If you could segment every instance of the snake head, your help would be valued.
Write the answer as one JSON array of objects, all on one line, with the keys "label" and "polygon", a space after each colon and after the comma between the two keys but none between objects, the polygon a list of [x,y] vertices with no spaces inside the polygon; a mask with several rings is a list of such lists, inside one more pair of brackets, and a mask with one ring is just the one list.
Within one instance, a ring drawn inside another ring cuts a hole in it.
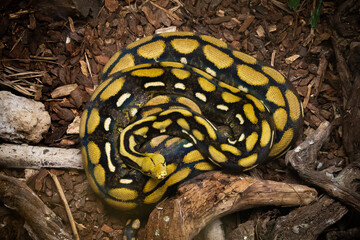
[{"label": "snake head", "polygon": [[141,171],[146,175],[147,175],[155,179],[164,179],[167,175],[165,158],[161,154],[151,153],[147,153],[143,160],[141,167]]}]

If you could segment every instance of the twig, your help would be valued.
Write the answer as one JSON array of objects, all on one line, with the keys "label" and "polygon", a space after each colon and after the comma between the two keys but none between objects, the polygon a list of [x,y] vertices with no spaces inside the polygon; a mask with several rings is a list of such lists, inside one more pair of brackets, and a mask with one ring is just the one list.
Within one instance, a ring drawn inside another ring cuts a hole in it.
[{"label": "twig", "polygon": [[151,4],[156,7],[160,9],[170,16],[171,17],[175,19],[180,21],[181,19],[181,18],[172,12],[166,9],[151,1],[150,0],[150,4]]},{"label": "twig", "polygon": [[85,58],[87,65],[88,70],[90,74],[91,78],[93,77],[90,64],[87,56],[86,52],[84,53],[85,57]]},{"label": "twig", "polygon": [[42,62],[54,64],[61,66],[62,65],[56,62],[47,60],[39,59],[26,59],[16,58],[14,59],[0,59],[0,62],[16,61],[27,62],[31,61],[36,62]]},{"label": "twig", "polygon": [[13,168],[30,168],[34,169],[47,168],[66,168],[83,169],[81,157],[81,153],[79,149],[70,149],[51,147],[45,147],[24,145],[14,144],[0,144],[0,167]]},{"label": "twig", "polygon": [[75,239],[78,240],[80,239],[77,230],[71,211],[66,199],[65,195],[58,179],[57,176],[50,171],[49,172],[49,173],[53,180],[59,193],[60,197],[62,200],[71,226]]},{"label": "twig", "polygon": [[62,240],[67,240],[71,239],[71,235],[66,231],[60,218],[50,209],[42,201],[26,184],[25,182],[13,177],[10,177],[0,173],[0,202],[9,208],[15,210],[25,219],[26,223],[25,227],[33,239]]}]

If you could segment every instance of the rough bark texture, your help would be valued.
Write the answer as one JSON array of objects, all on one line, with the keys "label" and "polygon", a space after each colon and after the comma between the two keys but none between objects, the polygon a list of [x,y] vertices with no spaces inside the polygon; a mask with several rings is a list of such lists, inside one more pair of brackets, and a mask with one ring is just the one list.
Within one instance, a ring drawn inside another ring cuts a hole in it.
[{"label": "rough bark texture", "polygon": [[263,240],[282,239],[293,239],[312,240],[316,240],[321,233],[328,227],[339,220],[348,212],[347,208],[340,203],[326,195],[325,195],[312,203],[306,206],[298,208],[292,211],[288,215],[272,220],[268,218],[264,220],[259,219],[256,230],[258,238]]},{"label": "rough bark texture", "polygon": [[5,144],[0,144],[0,167],[3,166],[9,168],[29,168],[34,169],[47,168],[66,168],[83,169],[80,150],[76,149],[70,149],[50,147],[31,146],[27,145]]},{"label": "rough bark texture", "polygon": [[219,172],[209,172],[199,176],[194,183],[188,183],[179,189],[180,195],[168,199],[159,204],[157,208],[152,211],[144,232],[140,232],[139,239],[177,239],[181,240],[192,239],[209,222],[215,219],[234,212],[256,207],[265,206],[281,206],[286,207],[304,205],[308,204],[316,198],[317,194],[316,190],[305,186],[258,179],[246,176],[238,176],[230,175]]},{"label": "rough bark texture", "polygon": [[0,201],[9,208],[17,211],[25,220],[28,226],[27,229],[30,235],[31,234],[33,239],[48,239],[50,240],[73,239],[64,229],[61,219],[41,201],[33,191],[23,182],[15,178],[0,174]]},{"label": "rough bark texture", "polygon": [[360,162],[354,162],[350,164],[345,168],[336,176],[337,168],[333,167],[320,171],[314,170],[317,163],[317,156],[318,152],[322,146],[328,139],[331,130],[331,126],[329,122],[323,122],[315,132],[307,137],[306,140],[293,150],[289,151],[286,156],[286,161],[290,163],[293,168],[298,172],[301,178],[310,183],[321,188],[331,196],[350,206],[359,212],[360,212],[360,195],[359,191],[360,167]]}]

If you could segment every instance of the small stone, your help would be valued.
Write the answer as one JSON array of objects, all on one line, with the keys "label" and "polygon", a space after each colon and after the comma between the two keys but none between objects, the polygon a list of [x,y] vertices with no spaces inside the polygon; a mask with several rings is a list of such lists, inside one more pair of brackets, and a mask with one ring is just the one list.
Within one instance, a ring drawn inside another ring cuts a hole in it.
[{"label": "small stone", "polygon": [[7,91],[0,91],[0,138],[10,142],[19,143],[39,143],[42,139],[42,134],[47,132],[50,126],[51,121],[49,113],[45,109],[44,104],[24,97],[20,97]]}]

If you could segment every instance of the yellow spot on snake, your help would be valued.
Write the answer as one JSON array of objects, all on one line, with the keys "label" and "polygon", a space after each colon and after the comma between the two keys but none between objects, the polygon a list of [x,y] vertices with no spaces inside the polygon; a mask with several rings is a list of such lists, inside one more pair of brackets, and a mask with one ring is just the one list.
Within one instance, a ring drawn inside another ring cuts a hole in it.
[{"label": "yellow spot on snake", "polygon": [[95,165],[99,163],[101,155],[101,153],[100,149],[97,144],[96,144],[92,141],[91,140],[88,144],[87,149],[88,147],[88,152],[91,163]]},{"label": "yellow spot on snake", "polygon": [[110,59],[106,64],[103,69],[102,73],[105,73],[113,63],[117,60],[121,53],[121,51],[117,52],[110,58]]},{"label": "yellow spot on snake", "polygon": [[171,40],[171,44],[176,51],[182,54],[188,54],[192,52],[198,48],[199,44],[199,43],[197,40],[185,38],[186,39],[175,39]]},{"label": "yellow spot on snake", "polygon": [[93,93],[90,99],[90,101],[93,101],[104,88],[108,86],[107,85],[114,79],[111,77],[109,78],[97,87]]},{"label": "yellow spot on snake", "polygon": [[197,139],[201,141],[205,140],[204,139],[204,136],[201,132],[196,129],[195,128],[192,132],[192,133],[195,137]]},{"label": "yellow spot on snake", "polygon": [[222,95],[222,99],[223,97],[224,102],[229,103],[233,103],[238,102],[242,99],[241,98],[231,93],[227,92],[223,92]]},{"label": "yellow spot on snake", "polygon": [[227,54],[214,47],[210,45],[205,45],[203,48],[204,55],[206,56],[206,59],[213,63],[217,68],[222,69],[227,68],[231,66],[233,62],[233,58],[232,58]]},{"label": "yellow spot on snake", "polygon": [[246,148],[247,152],[248,152],[252,151],[254,147],[258,140],[258,134],[255,132],[251,133],[246,139]]},{"label": "yellow spot on snake", "polygon": [[85,170],[86,172],[88,168],[88,161],[86,148],[83,146],[81,147],[81,151],[82,159],[83,167]]},{"label": "yellow spot on snake", "polygon": [[177,137],[173,137],[171,138],[165,142],[165,147],[167,147],[167,148],[176,143],[180,141],[182,139]]},{"label": "yellow spot on snake", "polygon": [[234,50],[233,53],[234,56],[243,61],[250,64],[256,64],[257,60],[253,57],[247,54],[243,53],[239,51]]},{"label": "yellow spot on snake", "polygon": [[207,132],[211,139],[216,140],[217,137],[215,131],[211,125],[204,119],[198,116],[196,116],[194,117],[197,122],[205,127]]},{"label": "yellow spot on snake", "polygon": [[257,98],[252,95],[248,94],[247,93],[246,97],[251,100],[260,111],[263,112],[265,111],[265,108],[262,102]]},{"label": "yellow spot on snake", "polygon": [[274,86],[270,86],[266,94],[266,99],[271,102],[274,103],[279,106],[285,106],[285,101],[281,92],[279,88]]},{"label": "yellow spot on snake", "polygon": [[104,186],[105,182],[105,171],[103,167],[99,164],[95,166],[93,172],[95,180],[100,186]]},{"label": "yellow spot on snake", "polygon": [[194,150],[188,153],[184,156],[183,161],[185,163],[190,163],[195,162],[201,160],[205,159],[204,158],[198,150]]},{"label": "yellow spot on snake", "polygon": [[109,99],[111,97],[116,95],[122,88],[125,81],[125,79],[123,78],[119,78],[115,80],[110,84],[108,85],[100,95],[100,99],[103,101],[105,101]]},{"label": "yellow spot on snake", "polygon": [[234,93],[237,93],[241,91],[241,90],[230,85],[223,82],[219,82],[218,85],[223,88],[227,89]]},{"label": "yellow spot on snake", "polygon": [[167,32],[165,33],[158,34],[161,36],[165,38],[167,37],[176,36],[192,36],[195,34],[191,32]]},{"label": "yellow spot on snake", "polygon": [[220,147],[222,151],[226,151],[231,153],[232,154],[237,156],[241,155],[241,151],[237,148],[231,145],[227,144],[221,144]]},{"label": "yellow spot on snake", "polygon": [[182,80],[188,78],[190,76],[190,72],[182,69],[172,69],[171,72],[174,75],[179,79]]},{"label": "yellow spot on snake", "polygon": [[89,134],[93,133],[99,124],[100,122],[100,117],[98,109],[94,108],[93,108],[90,113],[90,115],[87,122],[87,133]]},{"label": "yellow spot on snake", "polygon": [[166,67],[178,68],[182,68],[185,66],[181,63],[177,62],[161,62],[161,64],[160,62],[161,66]]},{"label": "yellow spot on snake", "polygon": [[144,106],[153,106],[161,104],[165,104],[169,102],[169,100],[170,100],[168,96],[164,95],[161,95],[157,96],[149,100]]},{"label": "yellow spot on snake", "polygon": [[148,77],[153,78],[161,76],[164,72],[164,70],[160,68],[152,68],[148,69],[142,69],[134,70],[131,74],[132,76],[143,77]]},{"label": "yellow spot on snake", "polygon": [[141,117],[145,117],[162,111],[162,108],[158,107],[154,107],[156,108],[149,109],[151,110],[143,111],[141,115],[143,116]]},{"label": "yellow spot on snake", "polygon": [[109,195],[119,200],[124,201],[133,200],[137,198],[138,194],[136,190],[134,190],[126,188],[112,188],[114,189],[110,189],[108,192]]},{"label": "yellow spot on snake", "polygon": [[165,183],[167,186],[171,186],[177,183],[178,183],[183,180],[191,173],[191,169],[189,168],[182,168],[176,172],[167,179]]},{"label": "yellow spot on snake", "polygon": [[194,168],[201,171],[208,171],[213,170],[215,169],[214,165],[211,164],[207,162],[201,162],[196,164],[195,163]]},{"label": "yellow spot on snake", "polygon": [[178,102],[188,107],[195,112],[201,114],[201,111],[198,105],[194,102],[188,98],[184,97],[179,97],[178,99],[177,97],[177,102]]},{"label": "yellow spot on snake", "polygon": [[247,157],[243,158],[238,161],[238,165],[243,166],[241,167],[247,168],[251,166],[256,163],[257,157],[257,153],[255,153]]},{"label": "yellow spot on snake", "polygon": [[86,108],[82,114],[80,122],[80,137],[83,138],[85,136],[86,124],[88,114],[88,110]]},{"label": "yellow spot on snake", "polygon": [[134,42],[129,44],[126,48],[129,49],[133,48],[142,44],[150,41],[153,37],[154,36],[148,36],[143,38],[142,38]]},{"label": "yellow spot on snake", "polygon": [[277,130],[282,131],[284,128],[287,122],[288,116],[286,110],[282,108],[278,108],[274,113],[273,116],[275,125]]},{"label": "yellow spot on snake", "polygon": [[204,35],[199,36],[201,37],[201,39],[205,41],[213,44],[219,47],[223,48],[227,48],[227,44],[224,42],[216,38],[210,36]]},{"label": "yellow spot on snake", "polygon": [[198,78],[198,82],[200,86],[203,90],[207,92],[211,92],[215,90],[216,88],[214,84],[210,83],[207,79],[200,77]]},{"label": "yellow spot on snake", "polygon": [[165,184],[155,190],[154,192],[144,198],[144,203],[146,204],[150,204],[158,202],[162,198],[166,191],[168,186],[166,186]]},{"label": "yellow spot on snake", "polygon": [[301,111],[301,107],[299,101],[297,97],[292,91],[288,90],[286,90],[285,95],[287,99],[289,106],[290,110],[290,114],[289,112],[290,117],[293,121],[297,120],[300,116]]},{"label": "yellow spot on snake", "polygon": [[202,70],[198,68],[193,67],[192,70],[200,75],[202,75],[204,78],[211,79],[213,78],[213,76]]},{"label": "yellow spot on snake", "polygon": [[99,188],[95,182],[94,177],[94,176],[89,173],[87,168],[86,170],[85,168],[85,172],[90,186],[96,194],[100,195],[100,191]]},{"label": "yellow spot on snake", "polygon": [[150,143],[151,147],[156,147],[164,141],[170,136],[167,135],[162,135],[158,136],[154,138],[151,139]]},{"label": "yellow spot on snake", "polygon": [[189,111],[184,109],[173,108],[175,109],[170,109],[166,110],[159,114],[159,116],[168,115],[174,112],[177,112],[187,117],[191,117],[192,115],[193,114]]},{"label": "yellow spot on snake", "polygon": [[262,134],[260,140],[260,146],[262,147],[266,146],[269,142],[271,138],[271,134],[272,135],[269,123],[265,120],[263,120],[262,123]]},{"label": "yellow spot on snake", "polygon": [[226,156],[222,153],[216,149],[212,146],[209,146],[208,150],[212,159],[216,162],[220,163],[225,162],[228,160]]},{"label": "yellow spot on snake", "polygon": [[111,199],[109,198],[105,198],[105,202],[109,205],[116,209],[124,211],[128,211],[136,208],[137,206],[137,204],[136,203],[128,202],[123,202],[116,200]]},{"label": "yellow spot on snake", "polygon": [[162,180],[151,178],[146,182],[146,183],[143,189],[143,192],[146,193],[152,191]]},{"label": "yellow spot on snake", "polygon": [[187,121],[183,118],[179,118],[177,121],[177,124],[184,129],[188,131],[190,130],[190,127]]},{"label": "yellow spot on snake", "polygon": [[281,73],[274,69],[270,67],[264,66],[262,68],[263,72],[264,72],[270,76],[278,83],[283,84],[285,83],[285,79],[283,75]]},{"label": "yellow spot on snake", "polygon": [[268,83],[268,79],[266,76],[252,68],[252,67],[245,65],[237,65],[237,72],[240,79],[244,81],[250,85],[256,86],[261,85],[265,85]]},{"label": "yellow spot on snake", "polygon": [[254,109],[252,105],[250,104],[245,104],[243,107],[244,112],[247,118],[254,124],[256,124],[258,122],[258,118],[256,117]]},{"label": "yellow spot on snake", "polygon": [[161,122],[154,122],[152,126],[153,128],[158,129],[166,129],[171,123],[172,125],[172,121],[171,119],[167,119]]},{"label": "yellow spot on snake", "polygon": [[273,157],[278,155],[281,153],[288,147],[294,136],[293,133],[293,129],[288,129],[288,130],[284,132],[282,137],[281,137],[280,141],[279,141],[273,145],[269,154],[270,157]]},{"label": "yellow spot on snake", "polygon": [[110,75],[114,73],[116,73],[124,69],[135,66],[134,57],[132,54],[128,53],[120,59],[112,69],[110,73]]},{"label": "yellow spot on snake", "polygon": [[135,136],[136,135],[145,136],[149,129],[149,127],[145,127],[147,126],[143,127],[134,131]]},{"label": "yellow spot on snake", "polygon": [[126,68],[127,69],[120,70],[123,72],[128,72],[138,69],[146,68],[151,67],[151,64],[149,63],[144,63],[146,64],[141,64]]},{"label": "yellow spot on snake", "polygon": [[165,49],[165,42],[161,40],[157,40],[159,41],[152,42],[142,46],[138,48],[137,53],[139,55],[144,58],[149,59],[156,59],[162,55]]}]

